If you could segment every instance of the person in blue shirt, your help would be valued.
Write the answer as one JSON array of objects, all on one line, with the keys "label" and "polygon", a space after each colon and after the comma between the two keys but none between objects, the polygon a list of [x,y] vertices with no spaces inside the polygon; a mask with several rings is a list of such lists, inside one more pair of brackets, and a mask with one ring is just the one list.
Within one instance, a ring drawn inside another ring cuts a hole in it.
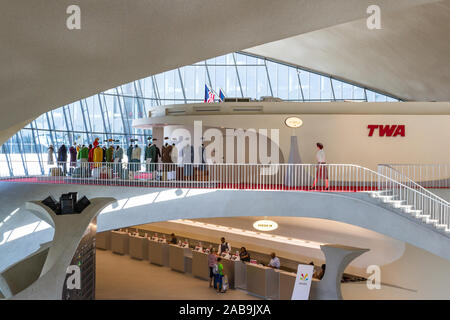
[{"label": "person in blue shirt", "polygon": [[271,259],[268,265],[270,267],[278,269],[280,268],[280,261],[278,257],[276,256],[275,252],[272,252],[271,255]]}]

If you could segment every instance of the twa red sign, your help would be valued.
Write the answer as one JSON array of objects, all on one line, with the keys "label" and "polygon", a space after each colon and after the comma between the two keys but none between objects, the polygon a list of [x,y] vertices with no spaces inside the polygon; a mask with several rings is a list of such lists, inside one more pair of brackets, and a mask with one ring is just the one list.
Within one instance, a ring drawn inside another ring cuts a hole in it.
[{"label": "twa red sign", "polygon": [[385,136],[388,137],[393,137],[398,136],[405,137],[405,125],[368,125],[368,129],[370,130],[368,135],[369,137],[373,136],[375,131],[378,130],[380,138]]}]

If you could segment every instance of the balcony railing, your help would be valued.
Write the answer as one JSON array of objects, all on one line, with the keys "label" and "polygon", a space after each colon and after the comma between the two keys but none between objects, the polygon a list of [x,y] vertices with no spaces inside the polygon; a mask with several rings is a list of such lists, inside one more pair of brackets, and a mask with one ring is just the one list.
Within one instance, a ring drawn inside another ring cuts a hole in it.
[{"label": "balcony railing", "polygon": [[[10,176],[8,167],[0,162],[0,179],[18,182],[96,185],[113,186],[175,188],[243,189],[248,190],[301,191],[350,192],[370,192],[389,204],[428,222],[432,223],[437,227],[450,231],[449,203],[433,194],[398,177],[387,171],[377,172],[354,164],[205,164],[184,163],[180,164],[160,163],[145,163],[133,162],[125,163],[105,162],[84,162],[68,163],[64,162],[53,165],[45,165],[45,174]],[[32,167],[39,168],[40,163],[26,162],[28,172],[33,172]]]},{"label": "balcony railing", "polygon": [[450,164],[383,164],[382,166],[387,166],[392,169],[397,171],[401,176],[406,177],[413,181],[417,184],[425,188],[450,188]]},{"label": "balcony railing", "polygon": [[[59,163],[52,165],[44,165],[44,175],[39,174],[43,163],[27,161],[28,174],[10,176],[7,164],[0,164],[0,178],[3,180],[29,182],[101,185],[157,187],[186,187],[236,189],[274,190],[311,190],[314,184],[314,190],[352,192],[378,190],[378,177],[373,173],[362,167],[352,165],[338,164],[317,165],[313,164],[201,164],[184,163],[180,164],[158,163],[141,163],[137,162],[121,163],[112,162],[108,163],[95,162]],[[327,190],[326,180],[327,176],[329,181]],[[22,166],[22,162],[17,162],[17,166]]]}]

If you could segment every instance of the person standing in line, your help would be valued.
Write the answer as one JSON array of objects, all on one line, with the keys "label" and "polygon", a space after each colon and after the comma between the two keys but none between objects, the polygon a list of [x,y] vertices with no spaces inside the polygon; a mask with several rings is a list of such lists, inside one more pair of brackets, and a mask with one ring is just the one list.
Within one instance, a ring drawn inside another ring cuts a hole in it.
[{"label": "person standing in line", "polygon": [[227,242],[226,242],[224,237],[221,238],[221,243],[218,248],[218,254],[221,255],[223,253],[227,252],[231,252],[231,245]]},{"label": "person standing in line", "polygon": [[106,153],[107,149],[106,146],[104,146],[102,147],[103,153],[103,157],[101,162],[104,163],[106,163]]},{"label": "person standing in line", "polygon": [[130,163],[132,158],[133,145],[131,143],[130,145],[127,149],[127,157],[128,159],[127,158],[128,163]]},{"label": "person standing in line", "polygon": [[88,153],[88,162],[91,163],[95,160],[93,160],[94,154],[94,148],[92,144],[89,144]]},{"label": "person standing in line", "polygon": [[215,287],[217,287],[217,291],[218,293],[222,292],[223,294],[223,286],[224,268],[222,263],[221,262],[222,258],[218,256],[216,266],[214,267],[215,269],[215,275],[214,273],[215,279]]},{"label": "person standing in line", "polygon": [[50,145],[48,149],[48,155],[47,164],[49,165],[53,165],[54,163],[54,153],[55,149],[54,149],[53,145]]},{"label": "person standing in line", "polygon": [[146,164],[146,171],[149,172],[151,171],[151,165],[150,167],[151,159],[151,147],[152,143],[149,143],[146,147],[144,151],[144,161]]},{"label": "person standing in line", "polygon": [[70,172],[72,173],[74,167],[76,167],[77,160],[77,156],[76,143],[75,143],[69,148],[70,160]]},{"label": "person standing in line", "polygon": [[214,267],[217,263],[217,260],[216,249],[214,248],[213,247],[208,255],[208,265],[210,273],[209,272],[210,280],[209,287],[212,287],[214,282]]},{"label": "person standing in line", "polygon": [[312,189],[316,189],[316,185],[319,179],[325,180],[326,185],[326,189],[324,190],[329,190],[328,170],[326,164],[326,159],[324,150],[324,147],[322,143],[318,142],[316,145],[318,150],[316,154],[316,157],[318,164],[316,167],[316,177],[311,188],[312,191]]},{"label": "person standing in line", "polygon": [[58,150],[57,158],[58,164],[58,165],[62,167],[62,171],[63,175],[66,175],[67,171],[67,148],[63,143]]},{"label": "person standing in line", "polygon": [[106,151],[106,162],[110,163],[114,161],[114,148],[111,144],[111,147],[110,145]]},{"label": "person standing in line", "polygon": [[88,177],[89,175],[89,167],[88,163],[89,155],[89,150],[84,144],[79,151],[77,157],[80,162],[81,171],[82,173],[82,177]]},{"label": "person standing in line", "polygon": [[[164,178],[168,180],[172,180],[172,174],[170,166],[171,162],[172,164],[171,156],[172,146],[170,145],[166,142],[162,148],[161,154],[161,159],[163,163],[163,178]],[[164,138],[167,139],[169,138]]]},{"label": "person standing in line", "polygon": [[280,267],[280,261],[278,257],[276,256],[275,252],[272,252],[270,256],[271,256],[271,259],[268,265],[269,267],[279,269]]},{"label": "person standing in line", "polygon": [[173,162],[172,171],[172,178],[173,180],[177,180],[178,176],[177,167],[179,166],[178,161],[179,152],[177,147],[175,143],[172,143],[172,148],[170,154],[172,164]]},{"label": "person standing in line", "polygon": [[141,148],[140,148],[137,143],[132,150],[131,159],[132,164],[133,162],[132,169],[133,172],[140,171],[141,153]]},{"label": "person standing in line", "polygon": [[114,153],[114,162],[119,163],[123,162],[122,161],[123,155],[123,149],[118,145],[116,148],[115,152]]},{"label": "person standing in line", "polygon": [[149,148],[150,166],[150,172],[152,172],[152,179],[154,180],[158,180],[158,167],[157,165],[159,157],[161,156],[159,148],[156,146],[155,141],[157,141],[157,139],[153,137],[151,144]]}]

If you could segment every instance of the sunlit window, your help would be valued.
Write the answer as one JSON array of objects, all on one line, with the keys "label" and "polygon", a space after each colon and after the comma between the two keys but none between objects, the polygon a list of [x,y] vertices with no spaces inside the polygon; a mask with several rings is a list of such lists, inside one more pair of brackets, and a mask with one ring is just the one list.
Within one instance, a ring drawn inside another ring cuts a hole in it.
[{"label": "sunlit window", "polygon": [[217,93],[222,90],[227,97],[243,97],[258,100],[265,96],[274,96],[286,101],[301,102],[346,101],[394,102],[398,99],[322,74],[311,72],[300,67],[241,52],[237,52],[210,59],[131,82],[45,113],[21,130],[2,146],[0,156],[0,175],[5,176],[38,175],[46,173],[44,164],[47,160],[47,150],[49,145],[54,145],[56,150],[61,144],[90,144],[97,136],[102,141],[112,139],[126,149],[131,139],[136,139],[141,144],[145,144],[152,131],[132,128],[132,121],[146,116],[151,109],[162,105],[204,102],[205,84]]}]

